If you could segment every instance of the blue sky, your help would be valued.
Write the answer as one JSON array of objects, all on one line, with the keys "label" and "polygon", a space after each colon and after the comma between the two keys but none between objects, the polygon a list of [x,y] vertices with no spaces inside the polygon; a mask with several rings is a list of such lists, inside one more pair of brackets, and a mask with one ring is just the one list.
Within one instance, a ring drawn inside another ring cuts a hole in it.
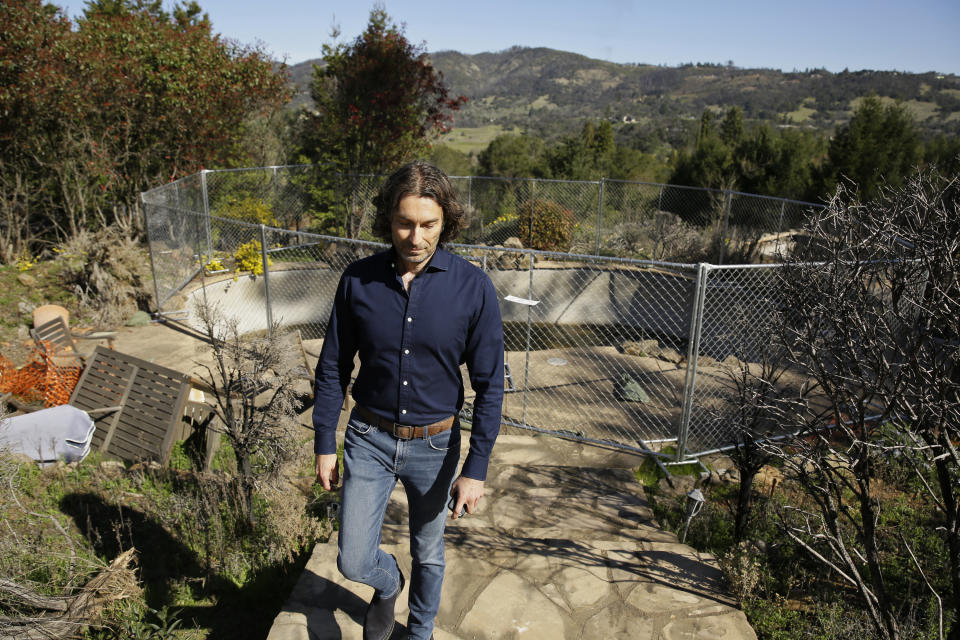
[{"label": "blue sky", "polygon": [[[776,0],[712,0],[644,2],[629,0],[553,0],[549,1],[505,0],[385,0],[385,9],[396,22],[405,24],[408,40],[425,44],[428,51],[457,50],[466,53],[503,50],[513,45],[552,47],[610,61],[674,65],[690,62],[726,63],[730,59],[738,67],[767,67],[787,70],[825,67],[831,71],[868,69],[918,72],[935,71],[960,74],[960,0],[811,0],[787,3]],[[261,43],[271,54],[292,64],[321,56],[321,44],[330,41],[331,25],[339,24],[342,40],[350,41],[364,30],[373,1],[338,0],[198,0],[211,18],[215,31],[246,44]],[[58,2],[71,16],[82,12],[83,1]]]}]

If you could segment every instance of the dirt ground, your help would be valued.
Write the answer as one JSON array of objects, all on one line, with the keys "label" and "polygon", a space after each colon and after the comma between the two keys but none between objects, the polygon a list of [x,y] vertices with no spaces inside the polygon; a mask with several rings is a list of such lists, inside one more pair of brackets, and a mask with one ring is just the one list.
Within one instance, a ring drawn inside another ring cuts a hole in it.
[{"label": "dirt ground", "polygon": [[[687,371],[685,362],[675,363],[660,358],[630,355],[612,347],[585,346],[575,348],[538,350],[530,353],[512,351],[505,353],[514,388],[505,393],[503,413],[506,424],[524,424],[552,432],[657,449],[660,441],[675,438],[679,429]],[[205,365],[211,364],[209,351],[195,333],[175,323],[153,322],[145,327],[119,327],[114,343],[115,349],[154,363],[187,373],[199,380],[206,375]],[[719,413],[734,392],[731,374],[739,370],[740,362],[730,359],[722,363],[704,357],[698,364],[696,408],[689,443],[692,451],[717,448],[724,436],[716,432],[716,425],[698,430],[698,421],[709,424],[711,415]],[[302,352],[295,336],[291,336],[295,354],[303,363],[303,371],[312,373],[323,340],[304,340]],[[625,375],[640,385],[647,398],[643,401],[629,401],[618,395],[618,387]],[[785,375],[782,381],[784,387],[798,391],[805,380],[796,375]],[[474,397],[465,366],[463,372],[467,403]],[[91,353],[97,344],[81,340],[79,347],[82,353]],[[307,374],[301,383],[303,395],[309,395],[311,386]],[[303,418],[306,427],[309,417],[307,412]],[[758,364],[750,367],[758,375]],[[515,431],[506,425],[505,432]]]}]

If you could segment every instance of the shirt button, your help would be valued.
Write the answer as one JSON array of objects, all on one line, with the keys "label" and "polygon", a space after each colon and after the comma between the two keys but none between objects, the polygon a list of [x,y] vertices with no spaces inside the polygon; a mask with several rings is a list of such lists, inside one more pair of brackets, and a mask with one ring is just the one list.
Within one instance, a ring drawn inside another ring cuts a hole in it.
[{"label": "shirt button", "polygon": [[404,354],[409,354],[409,349],[404,349]]},{"label": "shirt button", "polygon": [[407,412],[407,410],[403,409],[402,411],[401,409],[401,414],[406,414]]},{"label": "shirt button", "polygon": [[409,385],[408,384],[408,381],[404,380],[402,384],[405,386]]},{"label": "shirt button", "polygon": [[407,320],[408,323],[412,322],[412,317],[408,317]]}]

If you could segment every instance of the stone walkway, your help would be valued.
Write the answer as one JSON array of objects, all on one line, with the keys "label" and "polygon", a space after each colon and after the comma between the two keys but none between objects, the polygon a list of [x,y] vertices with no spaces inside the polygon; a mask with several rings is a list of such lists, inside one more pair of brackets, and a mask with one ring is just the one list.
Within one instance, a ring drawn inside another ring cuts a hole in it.
[{"label": "stone walkway", "polygon": [[[553,438],[525,436],[501,436],[496,445],[480,513],[449,523],[446,533],[447,572],[435,636],[437,640],[495,640],[506,639],[555,640],[631,638],[639,640],[756,639],[745,617],[725,591],[714,558],[679,543],[674,535],[659,529],[630,470],[641,462],[637,457]],[[299,581],[271,629],[267,640],[362,639],[362,615],[373,590],[344,579],[336,569],[336,538],[316,546]],[[404,494],[399,485],[392,495],[383,530],[384,550],[395,554],[406,576],[410,574]],[[398,622],[406,621],[406,592],[398,600]],[[392,639],[405,638],[405,629],[399,623]]]}]

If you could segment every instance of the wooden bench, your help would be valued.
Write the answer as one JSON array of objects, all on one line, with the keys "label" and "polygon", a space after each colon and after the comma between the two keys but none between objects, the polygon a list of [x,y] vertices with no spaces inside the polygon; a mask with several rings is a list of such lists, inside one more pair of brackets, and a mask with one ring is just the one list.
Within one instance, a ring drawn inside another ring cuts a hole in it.
[{"label": "wooden bench", "polygon": [[129,461],[155,460],[165,465],[168,461],[174,442],[185,437],[189,428],[183,421],[184,411],[191,387],[188,375],[98,345],[90,357],[70,400],[70,404],[87,412],[97,425],[91,445],[106,455]]}]

